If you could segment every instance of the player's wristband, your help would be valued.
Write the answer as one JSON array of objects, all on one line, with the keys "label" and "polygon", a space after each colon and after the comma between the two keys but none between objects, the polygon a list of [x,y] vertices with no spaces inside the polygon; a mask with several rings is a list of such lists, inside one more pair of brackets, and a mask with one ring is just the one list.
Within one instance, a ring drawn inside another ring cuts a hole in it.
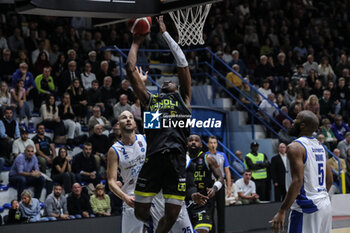
[{"label": "player's wristband", "polygon": [[219,191],[221,189],[222,185],[223,184],[219,181],[216,181],[213,186],[214,188],[214,186],[218,189],[215,191]]}]

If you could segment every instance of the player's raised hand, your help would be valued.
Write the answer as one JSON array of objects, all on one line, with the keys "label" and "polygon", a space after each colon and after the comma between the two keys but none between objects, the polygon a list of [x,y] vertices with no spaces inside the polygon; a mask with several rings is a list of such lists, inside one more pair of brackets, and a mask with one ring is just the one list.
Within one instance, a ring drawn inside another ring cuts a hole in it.
[{"label": "player's raised hand", "polygon": [[145,74],[143,74],[142,67],[137,67],[137,72],[141,80],[145,83],[146,83],[147,79],[148,71],[145,72]]},{"label": "player's raised hand", "polygon": [[273,224],[272,225],[273,231],[275,233],[281,233],[279,232],[284,231],[285,212],[283,211],[278,211],[277,213],[269,223]]},{"label": "player's raised hand", "polygon": [[163,15],[160,16],[156,18],[158,23],[159,23],[159,27],[162,34],[163,33],[166,31],[166,27],[164,22],[163,19]]},{"label": "player's raised hand", "polygon": [[198,192],[194,193],[193,193],[191,197],[193,201],[197,204],[202,205],[204,205],[208,202],[206,201],[210,198],[207,196],[205,196],[201,194]]}]

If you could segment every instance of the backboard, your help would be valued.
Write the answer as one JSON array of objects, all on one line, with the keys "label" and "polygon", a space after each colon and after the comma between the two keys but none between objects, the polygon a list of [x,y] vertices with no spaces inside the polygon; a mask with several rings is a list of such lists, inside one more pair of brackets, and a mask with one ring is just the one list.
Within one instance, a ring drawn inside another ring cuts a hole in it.
[{"label": "backboard", "polygon": [[216,2],[219,0],[15,0],[16,8],[17,12],[23,14],[45,15],[71,17],[82,17],[105,18],[125,20],[133,18],[163,14],[173,10],[211,2]]}]

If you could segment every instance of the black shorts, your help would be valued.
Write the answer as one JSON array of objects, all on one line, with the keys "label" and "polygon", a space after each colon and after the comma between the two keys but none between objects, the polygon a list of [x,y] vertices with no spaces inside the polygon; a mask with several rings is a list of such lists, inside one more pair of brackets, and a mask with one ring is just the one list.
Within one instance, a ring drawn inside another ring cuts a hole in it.
[{"label": "black shorts", "polygon": [[197,204],[195,204],[189,207],[188,210],[189,215],[192,225],[195,230],[200,229],[206,229],[211,230],[212,228],[212,210],[214,206],[213,198],[211,198],[205,205],[201,206]]},{"label": "black shorts", "polygon": [[135,190],[136,201],[139,202],[150,203],[152,199],[158,192],[162,190],[163,196],[166,200],[166,202],[181,205],[185,197],[186,193],[186,155],[174,150],[165,150],[165,151],[156,153],[146,157],[145,162],[139,174]]}]

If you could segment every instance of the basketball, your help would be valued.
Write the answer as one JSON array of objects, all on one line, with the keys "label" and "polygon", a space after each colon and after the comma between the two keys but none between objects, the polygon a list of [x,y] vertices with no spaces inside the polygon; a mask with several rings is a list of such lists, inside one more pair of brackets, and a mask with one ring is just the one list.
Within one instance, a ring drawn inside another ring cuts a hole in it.
[{"label": "basketball", "polygon": [[142,17],[144,18],[131,19],[131,20],[127,22],[128,29],[135,35],[144,35],[150,32],[150,30],[152,23],[152,18],[150,17]]}]

